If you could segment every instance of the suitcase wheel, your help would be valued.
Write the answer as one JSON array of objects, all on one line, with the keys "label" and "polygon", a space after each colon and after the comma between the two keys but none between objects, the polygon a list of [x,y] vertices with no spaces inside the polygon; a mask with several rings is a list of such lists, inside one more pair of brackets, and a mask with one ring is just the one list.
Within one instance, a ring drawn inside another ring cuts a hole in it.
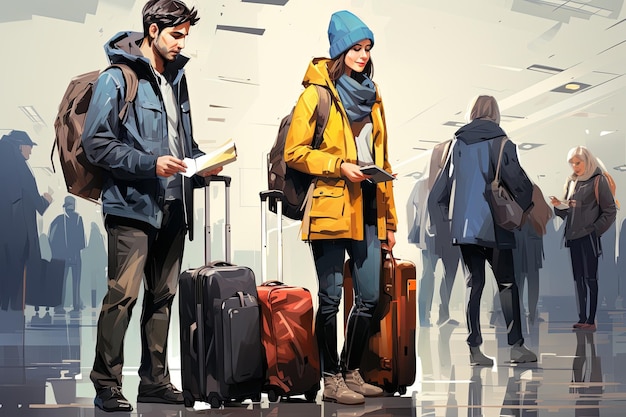
[{"label": "suitcase wheel", "polygon": [[280,397],[279,392],[276,391],[278,390],[273,389],[269,389],[267,393],[269,402],[278,402],[280,401]]},{"label": "suitcase wheel", "polygon": [[193,395],[190,391],[186,390],[183,391],[184,402],[184,406],[187,407],[193,407],[195,402],[195,399]]},{"label": "suitcase wheel", "polygon": [[317,396],[318,390],[318,388],[314,388],[310,390],[309,390],[304,393],[305,397],[305,399],[309,402],[314,402]]},{"label": "suitcase wheel", "polygon": [[221,399],[215,394],[210,394],[208,400],[209,406],[210,404],[211,409],[218,409],[221,407],[222,403]]},{"label": "suitcase wheel", "polygon": [[254,395],[251,399],[252,402],[261,402],[261,398],[262,398],[260,391],[259,393]]},{"label": "suitcase wheel", "polygon": [[406,394],[407,392],[407,387],[405,386],[399,386],[398,388],[398,392],[401,396]]}]

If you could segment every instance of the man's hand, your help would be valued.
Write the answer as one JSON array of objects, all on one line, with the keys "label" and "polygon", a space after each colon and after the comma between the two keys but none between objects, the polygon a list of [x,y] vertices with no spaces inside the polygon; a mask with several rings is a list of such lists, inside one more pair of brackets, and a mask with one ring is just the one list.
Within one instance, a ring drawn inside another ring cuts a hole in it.
[{"label": "man's hand", "polygon": [[209,171],[205,171],[198,174],[201,175],[199,176],[206,177],[214,175],[218,175],[223,169],[223,167],[218,167],[214,169]]},{"label": "man's hand", "polygon": [[50,204],[52,203],[53,199],[51,194],[47,192],[46,191],[43,195],[43,198]]},{"label": "man's hand", "polygon": [[351,182],[358,183],[364,180],[371,178],[371,176],[362,173],[359,166],[353,163],[343,162],[340,168],[341,174]]},{"label": "man's hand", "polygon": [[170,155],[165,155],[157,158],[156,167],[156,172],[157,176],[163,177],[167,178],[180,172],[185,172],[188,166],[181,160]]}]

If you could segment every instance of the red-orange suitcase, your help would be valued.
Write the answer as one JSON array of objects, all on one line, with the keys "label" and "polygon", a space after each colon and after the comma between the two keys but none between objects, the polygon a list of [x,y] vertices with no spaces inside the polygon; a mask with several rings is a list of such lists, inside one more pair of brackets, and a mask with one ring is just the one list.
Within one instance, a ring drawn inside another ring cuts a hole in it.
[{"label": "red-orange suitcase", "polygon": [[[414,262],[394,258],[392,252],[383,244],[382,255],[383,259],[381,277],[379,303],[375,311],[368,348],[362,356],[360,370],[366,382],[382,387],[388,393],[393,394],[397,392],[402,395],[406,393],[407,387],[414,383],[416,370],[416,350],[415,346],[416,326],[416,268]],[[346,321],[354,301],[353,284],[348,260],[344,266],[344,325]]]},{"label": "red-orange suitcase", "polygon": [[[318,347],[314,334],[314,318],[312,298],[308,289],[300,287],[287,285],[282,282],[282,220],[280,214],[277,216],[278,252],[278,280],[265,282],[257,287],[258,299],[261,308],[262,338],[267,360],[267,368],[266,379],[262,391],[267,393],[269,401],[274,402],[281,398],[304,394],[307,401],[314,401],[320,386],[321,373]],[[267,280],[267,224],[266,219],[268,198],[276,199],[278,205],[277,212],[282,213],[281,191],[261,192],[262,230],[262,244],[264,252],[262,256],[262,278]]]}]

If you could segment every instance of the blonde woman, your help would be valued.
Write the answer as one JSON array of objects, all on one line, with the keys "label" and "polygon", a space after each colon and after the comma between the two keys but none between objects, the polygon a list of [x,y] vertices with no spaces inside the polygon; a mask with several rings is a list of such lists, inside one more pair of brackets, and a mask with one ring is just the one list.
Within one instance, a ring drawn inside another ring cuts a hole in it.
[{"label": "blonde woman", "polygon": [[598,298],[598,258],[601,254],[600,236],[614,223],[616,216],[616,205],[607,180],[602,173],[603,171],[597,160],[585,146],[577,146],[568,152],[567,160],[571,167],[573,172],[566,180],[564,198],[560,200],[554,196],[550,197],[556,215],[566,220],[564,240],[565,246],[570,248],[571,261],[578,305],[579,320],[573,325],[574,329],[593,331],[597,330],[595,320]]}]

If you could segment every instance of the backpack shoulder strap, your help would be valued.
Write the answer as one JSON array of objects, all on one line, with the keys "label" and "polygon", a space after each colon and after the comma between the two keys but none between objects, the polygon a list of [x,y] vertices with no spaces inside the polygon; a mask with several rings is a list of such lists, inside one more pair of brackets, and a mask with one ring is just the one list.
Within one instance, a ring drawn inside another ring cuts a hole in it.
[{"label": "backpack shoulder strap", "polygon": [[119,68],[122,72],[125,82],[126,87],[125,91],[125,95],[124,104],[120,110],[119,115],[120,120],[124,120],[128,107],[135,99],[137,94],[139,81],[136,72],[129,67],[128,65],[124,64],[112,64],[107,68]]},{"label": "backpack shoulder strap", "polygon": [[318,149],[323,141],[323,132],[325,131],[328,121],[330,115],[331,99],[330,91],[326,88],[320,85],[314,84],[319,97],[318,104],[316,108],[316,123],[315,134],[312,145],[312,149]]},{"label": "backpack shoulder strap", "polygon": [[[594,192],[596,200],[596,201],[599,205],[599,184],[601,179],[600,178],[602,175],[609,186],[609,189],[611,189],[611,182],[608,177],[607,179],[607,175],[608,174],[603,171],[601,175],[597,175],[594,180]],[[620,206],[619,201],[616,199],[614,193],[613,196],[615,203],[616,206],[619,210]]]}]

